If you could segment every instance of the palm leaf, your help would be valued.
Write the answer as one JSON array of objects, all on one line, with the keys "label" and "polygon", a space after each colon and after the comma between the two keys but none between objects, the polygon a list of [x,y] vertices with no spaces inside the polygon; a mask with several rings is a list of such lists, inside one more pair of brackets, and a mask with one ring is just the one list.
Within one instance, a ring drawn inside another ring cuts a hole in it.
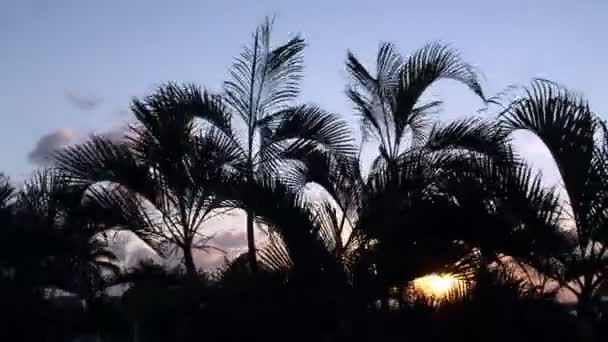
[{"label": "palm leaf", "polygon": [[0,207],[3,208],[7,206],[9,202],[13,197],[15,193],[15,189],[11,184],[9,178],[5,176],[2,174],[0,174]]},{"label": "palm leaf", "polygon": [[271,271],[278,272],[284,272],[291,269],[293,264],[289,256],[289,252],[288,251],[281,239],[276,238],[273,239],[262,248],[260,249],[259,254],[259,259],[261,266]]},{"label": "palm leaf", "polygon": [[201,119],[222,130],[230,129],[231,119],[230,113],[224,107],[221,97],[210,94],[194,84],[187,84],[167,83],[160,86],[153,94],[142,99],[133,99],[131,110],[138,121],[157,137],[161,139],[163,127],[171,126],[172,132],[179,132],[196,118]]},{"label": "palm leaf", "polygon": [[481,98],[485,99],[478,76],[473,67],[464,61],[456,50],[438,43],[431,43],[416,52],[408,58],[403,67],[400,83],[392,94],[391,103],[395,123],[396,141],[400,140],[406,128],[413,120],[412,116],[423,92],[438,81],[444,79],[454,80],[465,85]]},{"label": "palm leaf", "polygon": [[119,230],[127,230],[132,232],[154,250],[161,255],[165,255],[166,251],[160,241],[166,236],[162,232],[163,227],[158,220],[150,214],[150,211],[145,208],[142,201],[132,192],[120,186],[102,186],[91,188],[89,195],[93,202],[91,205],[96,207],[97,217],[101,217],[100,221],[114,229]]},{"label": "palm leaf", "polygon": [[232,80],[225,83],[226,99],[228,105],[243,119],[247,126],[251,128],[257,120],[276,108],[280,108],[297,96],[299,92],[299,82],[301,78],[302,64],[302,52],[305,45],[303,39],[296,37],[284,44],[274,48],[270,45],[272,22],[267,18],[265,22],[257,28],[253,35],[253,41],[251,45],[244,48],[240,57],[235,60],[231,72]]},{"label": "palm leaf", "polygon": [[514,157],[510,144],[510,140],[508,131],[504,130],[498,125],[491,122],[473,118],[451,122],[444,126],[435,125],[428,134],[427,140],[424,146],[432,151],[438,151],[461,150],[472,152],[479,153],[494,159],[496,162],[508,164],[514,161]]},{"label": "palm leaf", "polygon": [[234,188],[236,192],[233,198],[238,198],[243,208],[251,210],[256,214],[258,222],[267,226],[281,238],[288,252],[289,258],[293,263],[293,270],[303,275],[321,272],[327,272],[336,268],[335,262],[319,235],[320,226],[312,212],[306,207],[302,197],[276,179],[268,178],[242,184]]},{"label": "palm leaf", "polygon": [[293,107],[280,112],[276,117],[279,121],[276,125],[277,127],[272,134],[271,141],[278,143],[288,140],[292,140],[287,147],[287,151],[298,149],[304,149],[308,146],[311,148],[320,148],[333,153],[346,154],[346,155],[354,153],[354,147],[352,143],[351,133],[346,123],[335,115],[328,113],[317,107],[304,105],[306,106]]},{"label": "palm leaf", "polygon": [[364,137],[373,136],[380,142],[380,150],[387,159],[395,160],[406,142],[406,132],[409,132],[412,140],[411,146],[420,145],[426,136],[431,114],[440,104],[439,100],[421,105],[420,100],[424,92],[432,85],[441,79],[450,79],[463,83],[484,100],[484,96],[475,70],[461,58],[457,51],[437,43],[428,44],[406,59],[402,58],[395,50],[393,44],[381,44],[378,54],[376,75],[372,76],[368,70],[349,52],[347,59],[347,69],[353,81],[346,93],[361,117]]},{"label": "palm leaf", "polygon": [[553,83],[542,80],[535,80],[531,87],[524,90],[525,94],[521,97],[514,100],[500,116],[500,120],[510,131],[519,130],[527,130],[537,135],[550,151],[557,165],[572,205],[577,206],[582,200],[582,195],[585,190],[585,177],[579,176],[589,174],[594,148],[594,136],[597,123],[585,100],[573,94],[569,91]]},{"label": "palm leaf", "polygon": [[87,142],[62,149],[55,156],[56,168],[68,178],[74,184],[90,185],[102,182],[109,182],[123,185],[139,193],[144,194],[152,199],[156,190],[150,179],[149,169],[140,163],[126,144],[114,142],[104,137],[98,136],[93,136]]},{"label": "palm leaf", "polygon": [[227,135],[221,131],[213,128],[204,131],[196,138],[196,150],[194,153],[194,158],[199,161],[197,168],[202,171],[217,169],[222,169],[231,173],[245,172],[246,168],[246,153],[232,135]]}]

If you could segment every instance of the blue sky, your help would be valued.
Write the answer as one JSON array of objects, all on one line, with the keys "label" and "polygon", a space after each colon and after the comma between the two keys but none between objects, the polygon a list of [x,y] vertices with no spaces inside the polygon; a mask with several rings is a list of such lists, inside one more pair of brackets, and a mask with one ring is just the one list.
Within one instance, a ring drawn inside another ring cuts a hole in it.
[{"label": "blue sky", "polygon": [[[394,41],[405,55],[429,41],[439,40],[450,43],[485,74],[485,91],[491,95],[511,84],[522,84],[534,77],[544,77],[557,81],[585,94],[597,112],[608,112],[606,90],[608,45],[606,41],[608,2],[603,0],[465,1],[332,1],[199,1],[112,0],[98,1],[74,0],[3,0],[0,4],[0,97],[2,123],[0,127],[0,169],[17,179],[25,177],[35,166],[27,157],[43,136],[68,140],[119,126],[130,118],[126,111],[131,97],[146,95],[157,85],[168,80],[196,82],[212,90],[218,90],[226,77],[233,57],[250,38],[250,33],[266,15],[276,15],[275,37],[278,41],[300,31],[310,44],[305,53],[306,72],[301,100],[318,104],[354,120],[344,93],[346,78],[343,66],[347,49],[351,49],[364,61],[373,62],[379,41]],[[447,101],[441,118],[449,119],[473,113],[482,106],[466,89],[447,83],[431,90],[431,94]],[[521,144],[535,159],[537,146],[527,140]]]}]

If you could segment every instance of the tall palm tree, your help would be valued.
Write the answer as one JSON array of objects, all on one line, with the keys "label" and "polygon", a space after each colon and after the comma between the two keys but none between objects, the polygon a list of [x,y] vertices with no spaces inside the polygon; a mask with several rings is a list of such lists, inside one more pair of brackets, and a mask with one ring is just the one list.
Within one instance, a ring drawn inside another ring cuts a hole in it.
[{"label": "tall palm tree", "polygon": [[[107,213],[103,220],[112,228],[132,230],[163,256],[180,250],[188,276],[195,280],[197,271],[193,256],[193,249],[207,248],[208,237],[202,233],[203,224],[221,212],[227,202],[216,194],[215,187],[223,182],[225,175],[222,164],[231,158],[230,150],[225,149],[215,132],[221,130],[229,130],[229,122],[222,114],[221,101],[192,85],[181,85],[169,83],[160,87],[155,93],[143,99],[134,99],[131,108],[137,121],[126,134],[124,140],[116,142],[101,136],[92,138],[86,142],[60,151],[56,156],[56,167],[75,185],[86,188],[99,207],[104,208]],[[213,124],[213,130],[207,131],[203,127]]]},{"label": "tall palm tree", "polygon": [[[226,116],[234,119],[233,132],[222,131],[222,135],[226,136],[235,157],[233,167],[247,182],[272,176],[280,176],[286,172],[279,171],[284,167],[289,166],[289,161],[314,151],[327,154],[338,153],[352,153],[351,139],[347,125],[336,116],[312,105],[295,105],[294,101],[299,93],[303,58],[304,40],[297,35],[282,45],[273,46],[271,40],[272,21],[268,19],[254,31],[252,41],[235,61],[231,73],[231,80],[225,83],[225,100],[227,107]],[[249,261],[252,270],[257,270],[257,260],[254,236],[254,220],[256,215],[250,207],[246,212]]]},{"label": "tall palm tree", "polygon": [[[369,275],[368,267],[384,267],[382,292],[397,281],[405,282],[426,273],[439,271],[460,272],[472,264],[462,264],[462,258],[481,249],[489,262],[499,261],[500,254],[526,253],[557,233],[555,215],[556,198],[542,187],[540,181],[512,150],[509,132],[493,122],[474,118],[443,124],[432,123],[428,111],[439,103],[417,104],[425,89],[441,78],[452,78],[464,83],[483,99],[483,94],[472,68],[463,62],[455,51],[436,44],[430,44],[406,59],[399,56],[390,44],[383,44],[378,55],[378,70],[375,78],[350,54],[346,65],[353,75],[354,85],[348,92],[362,118],[363,137],[370,135],[378,140],[380,153],[368,175],[362,174],[360,159],[349,156],[309,153],[301,158],[306,166],[292,179],[305,184],[311,182],[321,185],[332,199],[320,206],[322,222],[321,236],[327,247],[344,267],[355,273],[361,266],[364,275]],[[263,251],[264,260],[276,269],[288,267],[290,262],[280,242],[271,245]],[[480,222],[473,224],[469,217],[478,217]],[[355,260],[368,262],[357,266]],[[515,250],[512,245],[518,245],[521,250]]]},{"label": "tall palm tree", "polygon": [[608,182],[608,134],[603,121],[593,112],[585,99],[554,83],[544,80],[535,80],[530,87],[524,89],[524,94],[515,98],[506,104],[498,118],[509,131],[525,130],[537,136],[549,150],[561,177],[561,195],[565,197],[561,204],[562,233],[571,241],[568,245],[555,247],[548,254],[534,255],[526,261],[558,282],[578,297],[579,313],[584,316],[594,315],[597,309],[598,289],[608,280],[608,218],[606,214]]},{"label": "tall palm tree", "polygon": [[[247,182],[272,175],[281,176],[279,170],[290,165],[293,158],[313,152],[329,154],[353,152],[348,127],[334,115],[314,106],[292,104],[299,91],[302,66],[303,39],[296,37],[277,47],[271,46],[271,22],[268,20],[255,31],[252,44],[244,49],[231,70],[232,80],[225,83],[225,94],[221,98],[204,93],[192,86],[167,85],[144,101],[135,101],[132,109],[140,125],[129,140],[129,147],[121,146],[104,138],[98,137],[83,145],[65,150],[57,158],[58,167],[76,181],[89,183],[110,182],[121,185],[122,191],[105,192],[106,202],[118,202],[123,207],[135,207],[134,212],[145,212],[136,203],[143,197],[147,207],[154,207],[162,222],[155,222],[148,215],[128,215],[132,220],[128,225],[149,242],[165,241],[178,246],[183,251],[186,267],[191,274],[195,270],[190,250],[202,224],[225,204],[218,196],[218,183],[225,183],[221,179],[242,179]],[[258,269],[254,236],[254,213],[247,209],[247,235],[250,266],[252,270]],[[204,124],[195,125],[195,119]]]},{"label": "tall palm tree", "polygon": [[[302,183],[313,182],[320,184],[331,195],[333,203],[326,212],[332,219],[326,220],[333,228],[329,229],[337,254],[342,255],[344,251],[354,251],[365,245],[360,238],[388,243],[392,241],[396,244],[404,243],[403,237],[423,248],[414,232],[387,226],[405,223],[412,227],[417,224],[406,220],[404,209],[412,206],[414,198],[433,204],[432,194],[437,193],[438,183],[446,173],[446,161],[470,154],[484,155],[506,164],[513,160],[509,142],[505,134],[492,123],[477,119],[456,121],[447,125],[432,124],[431,114],[441,102],[421,103],[421,98],[426,89],[442,79],[451,79],[463,83],[482,99],[484,98],[477,75],[471,66],[462,60],[456,51],[440,44],[430,44],[415,52],[412,56],[405,58],[400,55],[392,44],[385,43],[380,46],[376,63],[376,72],[372,75],[352,53],[348,54],[346,67],[352,78],[347,94],[361,120],[362,144],[372,137],[379,145],[379,156],[375,158],[369,174],[362,174],[360,158],[309,154],[303,158],[308,160],[303,171]],[[403,236],[380,236],[385,233],[400,231],[407,235]],[[397,250],[405,250],[401,245]]]},{"label": "tall palm tree", "polygon": [[360,118],[363,140],[374,139],[379,145],[379,156],[374,160],[374,165],[395,163],[401,154],[410,148],[419,146],[424,141],[431,123],[430,116],[441,103],[440,101],[422,102],[422,97],[426,90],[438,82],[445,79],[454,80],[466,86],[483,100],[485,100],[478,75],[472,66],[464,61],[456,50],[437,43],[428,44],[410,56],[404,57],[398,52],[393,44],[382,42],[377,55],[375,73],[368,70],[350,51],[347,57],[346,68],[352,79],[347,94]]},{"label": "tall palm tree", "polygon": [[[311,182],[323,186],[328,199],[307,204],[314,213],[319,239],[342,270],[350,275],[351,280],[356,287],[365,286],[361,290],[373,295],[368,301],[376,299],[397,283],[403,284],[419,276],[434,272],[464,272],[462,259],[479,247],[496,254],[505,251],[505,245],[498,246],[498,233],[507,234],[514,229],[515,224],[511,221],[490,232],[484,224],[495,221],[500,222],[501,211],[489,212],[489,203],[501,196],[507,199],[527,189],[527,182],[518,178],[522,175],[514,171],[525,166],[516,163],[506,133],[494,124],[476,118],[432,127],[419,147],[402,153],[390,170],[380,166],[366,177],[361,173],[359,161],[355,158],[309,154],[304,159],[306,167],[291,180],[301,182],[301,187]],[[291,269],[293,262],[288,255],[288,242],[273,238],[270,244],[261,251],[263,265],[274,270]],[[478,225],[472,224],[470,218],[484,214],[488,219]],[[382,284],[373,285],[368,278],[373,272]]]}]

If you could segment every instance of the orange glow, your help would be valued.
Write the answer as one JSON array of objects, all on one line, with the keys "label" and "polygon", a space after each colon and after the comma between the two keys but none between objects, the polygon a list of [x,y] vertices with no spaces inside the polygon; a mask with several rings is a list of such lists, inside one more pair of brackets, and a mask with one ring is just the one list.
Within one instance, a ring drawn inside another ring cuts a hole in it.
[{"label": "orange glow", "polygon": [[415,290],[421,291],[423,295],[438,299],[442,298],[448,294],[450,290],[456,288],[461,280],[449,274],[432,274],[415,279],[413,283]]}]

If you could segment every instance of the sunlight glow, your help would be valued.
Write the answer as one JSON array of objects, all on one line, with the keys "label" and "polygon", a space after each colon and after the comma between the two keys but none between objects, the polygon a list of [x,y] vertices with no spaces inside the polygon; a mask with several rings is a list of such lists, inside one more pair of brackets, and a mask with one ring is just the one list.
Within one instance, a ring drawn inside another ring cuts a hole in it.
[{"label": "sunlight glow", "polygon": [[415,279],[413,283],[415,290],[420,291],[423,295],[436,298],[441,298],[447,295],[449,291],[457,287],[460,280],[453,276],[449,274],[432,274]]}]

